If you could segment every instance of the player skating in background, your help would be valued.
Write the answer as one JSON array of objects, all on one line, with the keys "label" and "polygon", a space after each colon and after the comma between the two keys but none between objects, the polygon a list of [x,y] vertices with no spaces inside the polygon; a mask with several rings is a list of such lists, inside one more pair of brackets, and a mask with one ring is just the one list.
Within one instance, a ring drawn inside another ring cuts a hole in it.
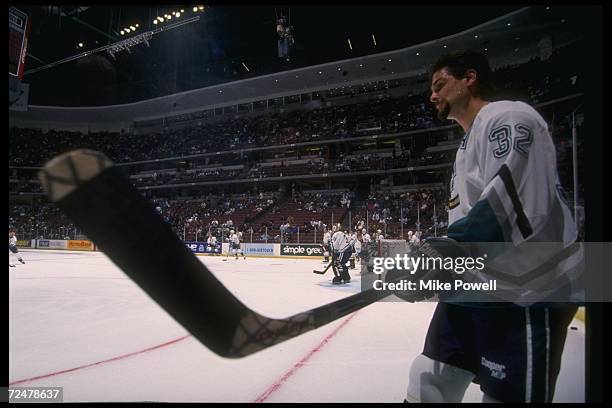
[{"label": "player skating in background", "polygon": [[362,240],[363,238],[361,233],[356,233],[355,236],[355,240],[353,244],[353,247],[355,259],[356,262],[361,262],[361,258],[360,255],[363,248],[362,245]]},{"label": "player skating in background", "polygon": [[409,231],[408,234],[408,243],[410,244],[418,247],[419,243],[420,245],[421,240],[420,238],[422,234],[421,231],[415,231],[414,233],[411,231]]},{"label": "player skating in background", "polygon": [[23,264],[25,264],[25,262],[19,253],[17,246],[17,241],[16,232],[13,230],[9,230],[9,266],[11,267],[15,267],[15,264],[14,264],[10,262],[11,256],[11,252],[16,255],[18,261],[22,263]]},{"label": "player skating in background", "polygon": [[368,244],[372,242],[370,235],[364,227],[361,232],[362,232],[362,241],[364,244]]},{"label": "player skating in background", "polygon": [[245,256],[240,244],[242,235],[241,231],[236,233],[232,230],[231,229],[229,238],[231,250],[237,260],[239,257],[239,252],[243,258],[246,259],[246,256]]},{"label": "player skating in background", "polygon": [[210,233],[208,234],[207,243],[207,249],[209,252],[209,256],[219,255],[219,253],[217,249],[217,238]]},{"label": "player skating in background", "polygon": [[347,231],[346,235],[352,248],[352,252],[350,257],[349,260],[349,269],[352,269],[351,270],[356,268],[355,264],[356,260],[356,254],[355,245],[358,241],[357,237],[357,233],[355,232],[349,235]]},{"label": "player skating in background", "polygon": [[328,263],[330,262],[331,242],[331,234],[327,227],[325,225],[325,228],[323,238],[323,242],[324,258],[323,263]]}]

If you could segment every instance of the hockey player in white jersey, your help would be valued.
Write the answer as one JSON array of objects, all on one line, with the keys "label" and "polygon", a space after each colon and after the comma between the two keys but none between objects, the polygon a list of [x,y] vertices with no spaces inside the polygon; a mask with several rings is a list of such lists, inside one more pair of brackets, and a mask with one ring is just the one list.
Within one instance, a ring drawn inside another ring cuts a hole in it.
[{"label": "hockey player in white jersey", "polygon": [[413,233],[412,231],[409,231],[408,236],[409,234],[409,243],[416,246],[420,243],[420,231],[417,231]]},{"label": "hockey player in white jersey", "polygon": [[323,263],[329,263],[330,261],[329,257],[330,257],[331,238],[331,234],[329,230],[325,227],[323,238],[323,242],[324,258]]},{"label": "hockey player in white jersey", "polygon": [[345,232],[346,235],[352,248],[352,252],[350,257],[349,260],[349,269],[353,270],[354,269],[356,268],[355,264],[356,260],[356,254],[355,245],[358,240],[357,241],[357,236],[356,232],[350,234],[347,232]]},{"label": "hockey player in white jersey", "polygon": [[360,255],[363,248],[362,245],[362,238],[361,234],[354,233],[354,237],[353,248],[355,259],[356,262],[361,262],[361,255]]},{"label": "hockey player in white jersey", "polygon": [[[569,209],[564,201],[557,174],[555,148],[545,120],[531,107],[524,103],[504,100],[491,103],[493,89],[489,64],[485,56],[474,51],[461,51],[442,56],[430,69],[431,100],[441,120],[453,119],[464,129],[465,135],[457,151],[450,186],[448,239],[460,242],[508,242],[516,245],[526,242],[560,242],[570,248],[577,235]],[[552,402],[567,329],[577,309],[575,304],[563,303],[522,306],[510,303],[447,303],[439,302],[427,332],[423,353],[412,362],[406,400],[410,402],[461,402],[470,381],[480,384],[484,402]],[[547,285],[556,285],[552,276],[568,273],[558,269],[561,264],[555,264],[550,279],[544,279]]]},{"label": "hockey player in white jersey", "polygon": [[232,229],[230,232],[230,241],[231,249],[234,255],[236,260],[240,257],[238,255],[239,253],[244,257],[242,258],[246,259],[246,256],[245,256],[240,244],[241,236],[242,235],[240,232],[236,233]]},{"label": "hockey player in white jersey", "polygon": [[217,238],[210,233],[208,235],[207,241],[207,245],[209,253],[210,256],[219,255],[219,253],[217,245]]},{"label": "hockey player in white jersey", "polygon": [[333,278],[332,283],[337,284],[346,283],[350,282],[351,278],[348,272],[347,264],[351,255],[353,250],[348,237],[342,230],[340,225],[338,222],[336,230],[332,236],[332,246],[334,253],[334,260],[336,263],[338,270],[338,274]]},{"label": "hockey player in white jersey", "polygon": [[362,241],[364,244],[368,244],[372,241],[370,236],[365,228],[363,228],[361,232],[362,232]]},{"label": "hockey player in white jersey", "polygon": [[[14,253],[20,263],[25,264],[25,262],[22,257],[18,250],[17,245],[17,239],[16,234],[14,230],[10,230],[9,233],[9,252]],[[10,262],[10,257],[11,257],[10,253],[9,254],[9,266],[11,267],[15,267],[15,265]]]}]

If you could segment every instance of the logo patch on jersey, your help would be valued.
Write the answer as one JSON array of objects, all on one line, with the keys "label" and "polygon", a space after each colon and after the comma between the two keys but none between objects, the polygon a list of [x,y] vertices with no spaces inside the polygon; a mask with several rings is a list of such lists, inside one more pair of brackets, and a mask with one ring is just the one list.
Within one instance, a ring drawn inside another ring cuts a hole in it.
[{"label": "logo patch on jersey", "polygon": [[497,363],[490,361],[483,357],[481,357],[481,365],[489,369],[491,377],[501,380],[507,377],[505,371],[506,366],[502,364]]},{"label": "logo patch on jersey", "polygon": [[455,208],[460,205],[459,195],[454,196],[456,197],[450,199],[448,202],[448,206],[451,210]]}]

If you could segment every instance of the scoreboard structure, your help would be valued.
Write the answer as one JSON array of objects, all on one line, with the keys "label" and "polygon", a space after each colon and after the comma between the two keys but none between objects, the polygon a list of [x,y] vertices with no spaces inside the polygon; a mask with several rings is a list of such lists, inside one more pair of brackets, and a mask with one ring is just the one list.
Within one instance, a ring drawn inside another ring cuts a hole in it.
[{"label": "scoreboard structure", "polygon": [[28,38],[31,24],[27,14],[14,7],[9,7],[9,76],[13,76],[21,80],[23,76],[26,55],[27,53]]}]

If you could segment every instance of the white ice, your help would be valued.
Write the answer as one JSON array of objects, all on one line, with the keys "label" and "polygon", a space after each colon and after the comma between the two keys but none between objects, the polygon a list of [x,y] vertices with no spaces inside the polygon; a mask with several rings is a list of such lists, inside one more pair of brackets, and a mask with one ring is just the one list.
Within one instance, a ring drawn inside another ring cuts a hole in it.
[{"label": "white ice", "polygon": [[[435,306],[431,303],[379,302],[318,329],[245,358],[228,360],[217,356],[191,336],[101,253],[33,250],[21,250],[25,263],[9,269],[9,385],[26,387],[63,386],[64,402],[105,401],[230,402],[347,402],[400,402],[404,399],[411,360],[421,352],[426,331]],[[311,270],[324,268],[320,260],[266,259],[228,259],[204,256],[199,258],[247,306],[268,317],[286,317],[347,296],[359,288],[357,275],[349,287],[328,285],[332,274],[316,275]],[[584,355],[585,329],[583,323],[575,319],[568,334],[554,402],[584,402]],[[483,395],[476,384],[471,384],[463,402],[480,402]],[[88,367],[51,376],[47,375],[84,366]],[[40,376],[44,378],[15,384],[19,381]],[[141,351],[178,340],[146,352]]]}]

